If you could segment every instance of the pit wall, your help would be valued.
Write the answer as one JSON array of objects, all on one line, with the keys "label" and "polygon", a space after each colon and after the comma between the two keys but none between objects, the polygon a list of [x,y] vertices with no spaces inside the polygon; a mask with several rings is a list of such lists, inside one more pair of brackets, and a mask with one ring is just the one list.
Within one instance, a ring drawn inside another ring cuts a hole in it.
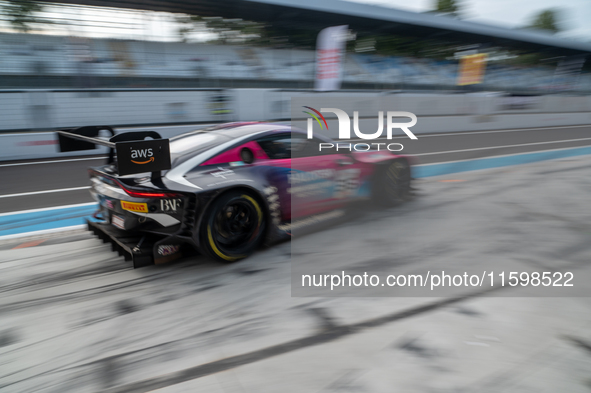
[{"label": "pit wall", "polygon": [[[93,150],[84,152],[58,153],[54,134],[46,131],[86,125],[104,125],[146,128],[161,126],[158,130],[166,138],[207,124],[232,121],[247,121],[266,120],[285,121],[291,118],[291,97],[309,97],[309,106],[319,109],[326,106],[325,100],[330,97],[332,103],[344,99],[341,108],[350,114],[358,110],[362,128],[365,118],[376,118],[378,111],[405,111],[414,113],[419,120],[412,130],[416,134],[429,133],[548,127],[591,124],[591,96],[565,96],[505,97],[494,93],[460,94],[418,94],[371,91],[344,91],[323,93],[303,90],[251,89],[113,89],[109,90],[38,90],[0,91],[0,161],[60,157],[100,153],[104,150]],[[201,125],[179,126],[173,125],[201,123]],[[329,128],[336,135],[337,127],[331,127],[329,122]],[[334,121],[327,115],[328,122]],[[301,112],[294,108],[294,114]]]}]

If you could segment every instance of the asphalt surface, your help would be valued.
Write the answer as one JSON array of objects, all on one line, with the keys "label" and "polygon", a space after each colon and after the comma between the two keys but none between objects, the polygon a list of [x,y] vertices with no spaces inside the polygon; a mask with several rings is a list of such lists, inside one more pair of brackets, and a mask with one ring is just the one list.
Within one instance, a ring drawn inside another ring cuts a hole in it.
[{"label": "asphalt surface", "polygon": [[[419,163],[425,164],[488,157],[502,155],[591,145],[591,126],[577,126],[513,130],[483,131],[426,135],[419,135],[418,140],[411,140],[404,136],[393,138],[393,142],[404,144],[403,153],[417,157]],[[99,165],[103,162],[103,158],[77,160],[36,160],[16,162],[0,162],[1,189],[0,194],[0,213],[93,202],[87,190],[69,190],[49,193],[31,194],[36,192],[84,187],[89,185],[86,169],[90,166]]]},{"label": "asphalt surface", "polygon": [[[0,360],[0,391],[10,393],[158,392],[256,393],[349,392],[391,393],[458,392],[501,393],[530,392],[589,392],[591,363],[591,241],[591,210],[588,203],[591,186],[591,155],[417,180],[415,199],[391,209],[373,210],[346,223],[257,252],[254,256],[235,264],[220,264],[202,257],[187,258],[170,264],[134,270],[107,246],[84,231],[0,243]],[[315,273],[320,267],[327,273],[412,274],[457,270],[479,275],[484,271],[574,273],[573,287],[498,286],[494,289],[459,286],[450,297],[427,291],[412,297],[409,288],[349,287],[333,298],[328,287],[299,288],[299,272]]]}]

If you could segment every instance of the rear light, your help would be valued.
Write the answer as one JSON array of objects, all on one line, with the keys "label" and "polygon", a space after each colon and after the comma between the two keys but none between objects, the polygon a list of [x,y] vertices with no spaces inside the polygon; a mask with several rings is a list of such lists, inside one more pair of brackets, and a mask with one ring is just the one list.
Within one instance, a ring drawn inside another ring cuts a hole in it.
[{"label": "rear light", "polygon": [[166,198],[179,197],[181,194],[176,193],[156,191],[152,191],[144,190],[140,191],[131,189],[127,186],[118,180],[110,177],[107,177],[103,174],[92,169],[88,170],[90,177],[98,177],[102,181],[113,186],[117,186],[121,188],[125,193],[132,197],[139,198]]},{"label": "rear light", "polygon": [[176,193],[172,193],[153,191],[138,191],[130,189],[119,181],[116,181],[120,188],[124,190],[126,193],[132,197],[139,198],[167,198],[176,197],[180,195]]}]

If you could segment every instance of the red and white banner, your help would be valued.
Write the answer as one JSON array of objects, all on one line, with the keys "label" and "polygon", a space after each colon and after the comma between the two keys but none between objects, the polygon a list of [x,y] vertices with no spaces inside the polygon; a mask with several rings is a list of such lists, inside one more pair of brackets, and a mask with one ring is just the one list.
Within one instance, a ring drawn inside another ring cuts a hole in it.
[{"label": "red and white banner", "polygon": [[340,88],[342,76],[342,59],[344,55],[344,50],[348,29],[347,25],[336,26],[323,29],[319,34],[317,39],[316,60],[316,72],[315,89],[323,91],[332,90],[337,90]]}]

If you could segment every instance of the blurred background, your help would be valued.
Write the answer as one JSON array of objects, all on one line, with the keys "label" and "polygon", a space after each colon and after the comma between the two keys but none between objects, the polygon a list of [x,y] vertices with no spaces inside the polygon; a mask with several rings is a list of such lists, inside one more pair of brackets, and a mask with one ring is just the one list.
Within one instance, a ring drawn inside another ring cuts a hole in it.
[{"label": "blurred background", "polygon": [[[345,95],[366,92],[394,94],[415,93],[444,95],[480,92],[490,97],[487,110],[454,105],[453,112],[484,116],[537,108],[540,95],[587,96],[591,91],[591,63],[585,61],[591,51],[588,4],[577,0],[559,3],[548,0],[534,5],[526,1],[493,5],[489,1],[432,0],[409,5],[404,2],[371,3],[330,0],[297,2],[283,1],[196,1],[115,2],[107,0],[56,2],[13,0],[0,3],[0,132],[36,131],[107,122],[113,126],[209,123],[223,121],[264,120],[289,120],[289,97],[302,92],[340,91]],[[323,42],[338,49],[338,58],[327,57],[319,39],[321,30],[342,25],[339,37]],[[33,158],[40,155],[21,153],[4,159]],[[322,67],[332,67],[336,74],[322,73]],[[570,111],[558,104],[557,111]]]},{"label": "blurred background", "polygon": [[[314,86],[316,40],[321,29],[336,25],[348,25],[348,31],[342,67],[342,89],[488,90],[526,93],[591,92],[590,67],[585,65],[591,34],[585,22],[590,17],[588,4],[574,0],[567,2],[539,2],[535,4],[525,1],[499,3],[494,6],[488,1],[437,0],[417,2],[412,11],[404,10],[408,5],[401,1],[381,2],[379,7],[364,2],[214,1],[183,2],[179,1],[131,2],[96,1],[44,2],[15,0],[0,2],[0,88],[8,89],[224,87],[265,88],[310,88]],[[486,54],[486,65],[478,84],[470,88],[457,85],[461,58],[471,54]]]},{"label": "blurred background", "polygon": [[[115,2],[107,0],[52,2],[13,0],[0,3],[0,132],[43,131],[89,124],[107,123],[113,126],[208,124],[226,121],[290,120],[289,101],[295,94],[329,92],[345,97],[357,94],[423,94],[413,109],[423,116],[447,114],[473,116],[472,123],[490,123],[479,128],[505,127],[495,123],[495,115],[529,113],[570,113],[587,108],[591,84],[591,63],[586,61],[591,51],[588,4],[578,0],[563,2],[548,0],[534,5],[527,1],[505,2],[493,6],[489,1],[432,0],[408,4],[402,1],[369,3],[331,0],[295,2],[284,0],[267,0]],[[0,154],[5,160],[51,157],[55,151],[49,142],[11,139],[5,137]],[[548,125],[582,124],[568,115]],[[320,31],[340,31],[321,41]],[[477,103],[466,94],[477,94],[488,98]],[[546,96],[577,98],[569,101],[554,99],[544,102]],[[458,96],[453,106],[444,103],[451,95]],[[329,47],[337,50],[338,56],[331,57]]]}]

